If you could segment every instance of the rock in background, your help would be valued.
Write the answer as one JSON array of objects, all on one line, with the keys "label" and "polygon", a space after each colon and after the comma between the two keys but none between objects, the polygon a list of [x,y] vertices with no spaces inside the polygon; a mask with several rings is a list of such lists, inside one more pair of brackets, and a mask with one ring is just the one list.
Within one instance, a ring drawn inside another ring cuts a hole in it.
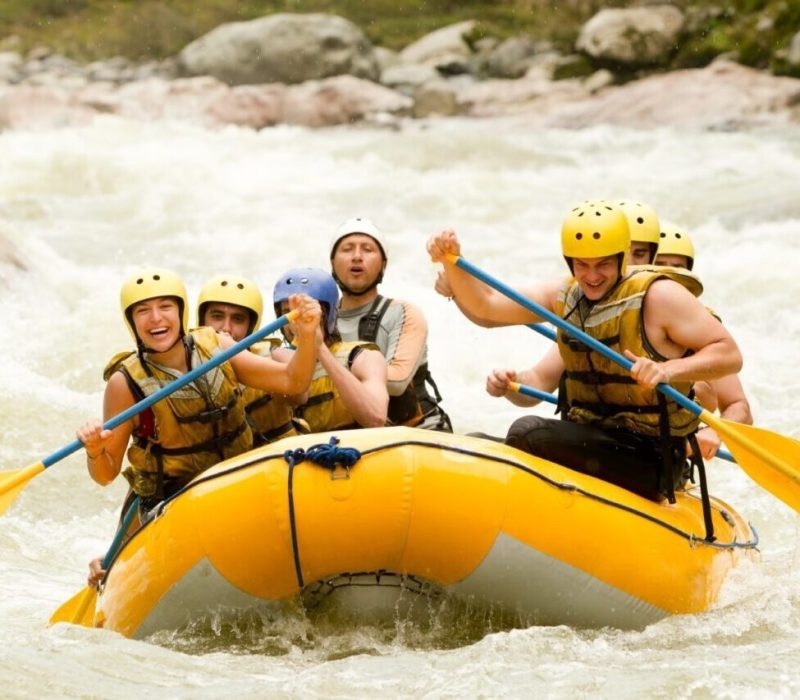
[{"label": "rock in background", "polygon": [[360,28],[342,17],[323,14],[296,15],[292,14],[277,14],[250,21],[224,24],[186,46],[178,56],[179,71],[185,76],[209,75],[230,85],[256,84],[277,82],[291,84],[345,74],[372,80],[378,78],[378,65],[370,42]]},{"label": "rock in background", "polygon": [[[699,35],[718,13],[662,4],[600,11],[582,27],[574,48],[521,36],[499,41],[491,37],[478,38],[476,21],[465,21],[438,29],[397,52],[373,47],[360,28],[337,16],[278,14],[246,22],[222,25],[189,44],[174,58],[137,65],[119,57],[83,65],[40,47],[26,56],[10,51],[0,52],[0,128],[49,128],[85,124],[101,113],[135,119],[182,119],[213,127],[231,124],[258,129],[284,123],[313,127],[363,122],[396,126],[407,118],[520,116],[533,125],[579,128],[600,123],[643,128],[668,124],[714,129],[800,119],[800,80],[776,76],[723,60],[697,70],[668,70],[682,60],[681,47]],[[788,46],[775,53],[786,74],[800,73],[800,31]]]}]

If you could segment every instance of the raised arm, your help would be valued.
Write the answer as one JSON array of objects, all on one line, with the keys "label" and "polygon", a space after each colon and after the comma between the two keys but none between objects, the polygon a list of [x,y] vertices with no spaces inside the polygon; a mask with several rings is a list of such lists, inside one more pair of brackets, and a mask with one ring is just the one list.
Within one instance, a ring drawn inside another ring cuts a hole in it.
[{"label": "raised arm", "polygon": [[[460,244],[454,230],[445,230],[429,238],[427,249],[433,261],[443,263],[445,280],[463,313],[479,326],[490,327],[523,324],[541,321],[542,319],[451,263],[447,255],[461,255]],[[560,281],[551,281],[517,291],[544,307],[553,310],[555,301],[560,285]]]},{"label": "raised arm", "polygon": [[[321,316],[321,309],[318,302],[305,295],[292,295],[289,300],[291,309],[300,310],[300,316],[292,324],[296,349],[287,363],[278,362],[271,358],[260,356],[250,352],[241,352],[231,358],[230,362],[240,382],[247,385],[267,392],[287,395],[302,393],[308,388],[316,361],[319,339],[317,333]],[[228,336],[223,334],[218,336],[223,348],[231,347],[233,340]]]}]

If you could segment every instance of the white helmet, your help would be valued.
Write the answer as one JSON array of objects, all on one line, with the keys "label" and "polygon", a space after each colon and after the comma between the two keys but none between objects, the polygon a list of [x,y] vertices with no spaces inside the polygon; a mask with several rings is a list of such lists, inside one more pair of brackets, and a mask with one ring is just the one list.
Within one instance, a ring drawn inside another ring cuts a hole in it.
[{"label": "white helmet", "polygon": [[382,232],[368,218],[362,217],[355,217],[347,220],[338,227],[331,241],[330,250],[330,258],[333,259],[339,242],[345,237],[352,234],[362,234],[367,235],[374,239],[379,246],[383,255],[384,261],[387,261],[389,252],[386,240]]}]

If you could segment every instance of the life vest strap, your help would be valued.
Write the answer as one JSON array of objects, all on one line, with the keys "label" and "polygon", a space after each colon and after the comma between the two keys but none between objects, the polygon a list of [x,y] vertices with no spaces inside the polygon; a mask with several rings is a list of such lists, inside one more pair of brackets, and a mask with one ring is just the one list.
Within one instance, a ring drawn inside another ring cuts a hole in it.
[{"label": "life vest strap", "polygon": [[203,452],[216,452],[234,442],[247,428],[247,422],[242,422],[237,428],[222,435],[211,438],[203,442],[180,448],[170,448],[164,447],[157,443],[150,442],[146,440],[141,440],[139,444],[143,449],[147,448],[149,442],[151,452],[157,455],[181,456]]},{"label": "life vest strap", "polygon": [[633,413],[639,415],[660,415],[660,409],[658,405],[649,406],[608,404],[599,403],[575,400],[569,402],[570,407],[588,410],[602,418],[615,415],[622,413]]},{"label": "life vest strap", "polygon": [[291,419],[281,425],[270,429],[258,432],[254,430],[254,436],[257,437],[265,442],[270,442],[282,435],[291,429],[296,427],[293,421]]},{"label": "life vest strap", "polygon": [[271,402],[273,398],[271,394],[266,393],[245,406],[245,410],[248,414],[266,405]]},{"label": "life vest strap", "polygon": [[638,383],[629,375],[620,375],[586,371],[566,371],[567,379],[577,381],[583,384],[592,386],[616,384],[631,385]]},{"label": "life vest strap", "polygon": [[178,423],[184,424],[193,423],[199,423],[204,424],[216,422],[226,417],[237,404],[240,395],[237,391],[232,394],[229,400],[225,405],[212,408],[191,416],[181,416],[176,413],[175,417]]},{"label": "life vest strap", "polygon": [[[592,352],[591,348],[582,341],[562,332],[564,340],[563,340],[572,351],[579,352]],[[596,338],[597,341],[609,347],[619,346],[620,342],[620,335],[617,334],[608,338]]]}]

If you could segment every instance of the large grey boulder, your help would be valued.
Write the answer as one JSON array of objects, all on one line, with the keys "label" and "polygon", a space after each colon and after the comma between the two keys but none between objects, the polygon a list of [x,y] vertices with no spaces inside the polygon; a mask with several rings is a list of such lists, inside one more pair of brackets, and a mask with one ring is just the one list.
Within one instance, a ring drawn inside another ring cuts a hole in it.
[{"label": "large grey boulder", "polygon": [[635,66],[663,64],[671,56],[684,25],[684,14],[671,4],[623,9],[604,9],[592,17],[582,28],[575,47],[596,60]]},{"label": "large grey boulder", "polygon": [[278,82],[292,84],[344,74],[375,80],[379,74],[371,43],[363,32],[351,22],[341,17],[324,14],[276,14],[251,21],[223,24],[186,46],[177,57],[181,74],[189,76],[210,75],[230,85],[256,84]]},{"label": "large grey boulder", "polygon": [[474,29],[477,23],[473,20],[468,20],[441,28],[424,36],[406,47],[400,53],[400,59],[405,63],[420,63],[436,67],[451,62],[455,59],[467,59],[471,54],[471,49],[464,37]]}]

